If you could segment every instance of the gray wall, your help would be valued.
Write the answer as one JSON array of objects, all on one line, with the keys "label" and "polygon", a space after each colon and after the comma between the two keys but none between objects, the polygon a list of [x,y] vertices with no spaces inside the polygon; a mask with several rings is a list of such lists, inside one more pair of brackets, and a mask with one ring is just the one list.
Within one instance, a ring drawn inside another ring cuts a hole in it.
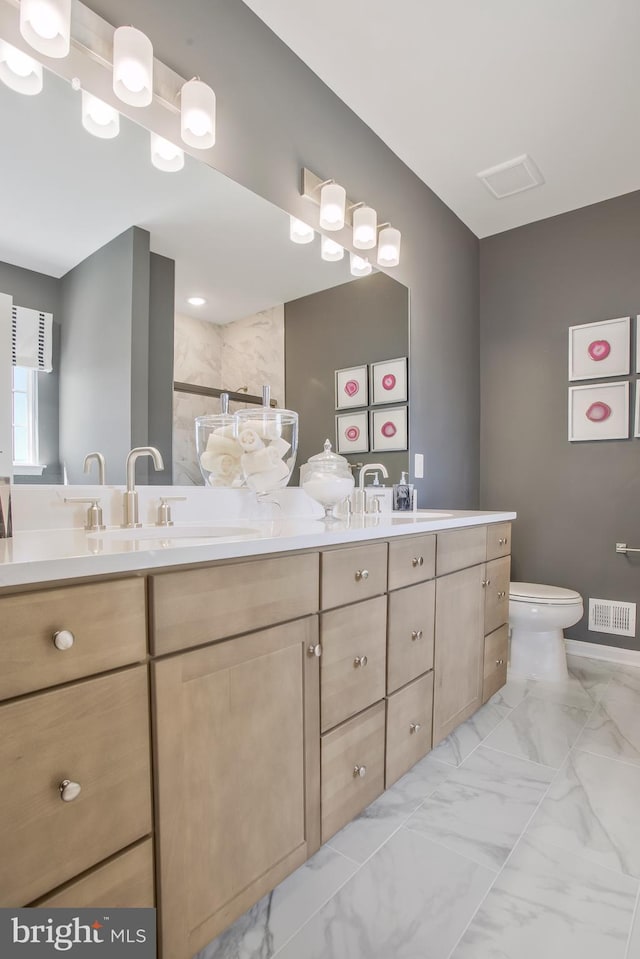
[{"label": "gray wall", "polygon": [[38,374],[38,398],[39,454],[40,464],[47,466],[41,477],[31,476],[15,476],[15,481],[21,483],[57,483],[61,481],[61,472],[59,456],[58,404],[61,330],[61,292],[59,279],[2,262],[0,266],[0,291],[10,294],[13,298],[14,304],[39,311],[51,312],[53,316],[53,349],[52,354],[53,372]]},{"label": "gray wall", "polygon": [[[330,437],[335,450],[335,401],[334,378],[335,370],[408,355],[409,338],[409,297],[407,288],[384,274],[378,273],[285,304],[285,390],[287,407],[298,411],[300,419],[300,438],[297,465],[305,463],[309,457],[321,451],[325,438]],[[369,461],[383,462],[391,477],[386,485],[399,481],[401,470],[408,470],[407,452],[353,454],[348,457],[350,462]],[[298,482],[297,469],[293,481]]]},{"label": "gray wall", "polygon": [[[133,444],[146,442],[148,371],[148,356],[142,340],[148,336],[149,299],[149,234],[134,227],[114,239],[66,274],[62,281],[64,323],[62,327],[60,396],[60,453],[71,483],[83,482],[82,464],[86,453],[98,449],[105,455],[107,462],[107,482],[124,483],[124,466],[127,453]],[[132,421],[132,396],[137,390],[142,412],[138,420]],[[143,483],[145,464],[141,463],[138,474]]]},{"label": "gray wall", "polygon": [[[616,541],[640,547],[640,440],[569,443],[567,439],[568,331],[569,326],[640,313],[640,196],[637,192],[504,233],[481,241],[481,504],[483,508],[513,508],[519,513],[513,536],[514,579],[552,584],[578,589],[587,604],[588,596],[640,603],[640,565],[614,553]],[[567,632],[575,639],[639,649],[640,641],[587,631],[586,618]]]},{"label": "gray wall", "polygon": [[173,469],[173,378],[175,307],[175,261],[152,252],[150,256],[149,287],[148,361],[149,372],[148,395],[148,442],[160,450],[165,464],[165,471],[148,470],[150,483],[157,485],[171,485]]},{"label": "gray wall", "polygon": [[[171,0],[135,0],[135,24],[153,39],[155,54],[186,77],[198,75],[215,88],[218,99],[218,125],[215,167],[285,210],[306,217],[309,203],[299,196],[300,168],[307,166],[322,176],[336,178],[353,198],[365,198],[378,210],[381,220],[391,220],[403,233],[402,263],[392,275],[411,289],[411,449],[425,454],[426,481],[420,483],[420,505],[460,507],[476,505],[478,493],[479,419],[478,240],[360,119],[345,106],[240,0],[186,0],[178,5]],[[115,25],[131,22],[130,0],[90,0],[90,6]]]}]

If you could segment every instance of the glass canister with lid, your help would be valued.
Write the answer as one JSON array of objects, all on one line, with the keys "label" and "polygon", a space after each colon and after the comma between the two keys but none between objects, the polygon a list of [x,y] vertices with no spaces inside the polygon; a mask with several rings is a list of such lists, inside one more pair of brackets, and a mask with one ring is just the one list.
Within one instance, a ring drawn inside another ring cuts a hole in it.
[{"label": "glass canister with lid", "polygon": [[326,438],[323,451],[309,458],[308,462],[301,467],[301,486],[310,497],[320,503],[325,508],[325,521],[334,522],[333,511],[334,506],[350,495],[355,485],[353,476],[348,462],[345,457],[333,452],[330,441]]}]

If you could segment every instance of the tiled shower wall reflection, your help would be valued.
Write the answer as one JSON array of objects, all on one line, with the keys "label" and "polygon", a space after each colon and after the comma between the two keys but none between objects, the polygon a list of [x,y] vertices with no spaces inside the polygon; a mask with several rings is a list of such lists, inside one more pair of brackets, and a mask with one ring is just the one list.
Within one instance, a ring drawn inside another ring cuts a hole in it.
[{"label": "tiled shower wall reflection", "polygon": [[[284,306],[280,305],[226,325],[219,325],[177,314],[175,320],[174,379],[183,382],[260,395],[263,384],[270,384],[272,398],[284,406]],[[195,416],[219,412],[220,404],[218,399],[174,392],[173,415],[173,483],[180,485],[202,485],[203,481],[196,459],[194,421]],[[231,411],[241,408],[241,404],[231,404]]]}]

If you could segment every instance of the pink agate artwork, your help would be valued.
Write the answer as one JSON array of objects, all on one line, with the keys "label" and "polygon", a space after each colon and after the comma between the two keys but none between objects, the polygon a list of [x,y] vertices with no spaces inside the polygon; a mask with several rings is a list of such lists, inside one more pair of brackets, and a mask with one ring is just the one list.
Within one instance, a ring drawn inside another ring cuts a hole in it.
[{"label": "pink agate artwork", "polygon": [[350,379],[345,383],[344,388],[344,392],[350,397],[355,396],[359,391],[360,387],[358,381],[353,379]]},{"label": "pink agate artwork", "polygon": [[336,410],[357,407],[366,407],[368,403],[368,365],[337,370],[335,370],[335,396]]},{"label": "pink agate artwork", "polygon": [[388,391],[393,390],[397,382],[396,377],[394,374],[389,373],[382,377],[382,385],[383,389]]},{"label": "pink agate artwork", "polygon": [[588,347],[588,353],[592,360],[597,362],[605,359],[611,354],[611,344],[606,340],[594,340]]},{"label": "pink agate artwork", "polygon": [[612,408],[606,403],[602,401],[596,401],[590,405],[585,414],[588,419],[593,422],[602,422],[608,419],[612,413]]},{"label": "pink agate artwork", "polygon": [[396,435],[397,429],[396,425],[391,421],[387,421],[382,425],[381,430],[382,434],[387,438],[391,438]]},{"label": "pink agate artwork", "polygon": [[349,441],[354,442],[359,438],[360,434],[360,429],[356,426],[349,426],[345,431],[345,436]]}]

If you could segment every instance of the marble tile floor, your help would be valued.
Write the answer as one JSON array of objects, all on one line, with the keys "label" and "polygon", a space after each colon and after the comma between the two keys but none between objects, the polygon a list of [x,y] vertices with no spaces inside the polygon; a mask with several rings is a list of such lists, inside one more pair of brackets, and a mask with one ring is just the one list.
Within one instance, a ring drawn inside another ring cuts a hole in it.
[{"label": "marble tile floor", "polygon": [[514,680],[301,867],[198,955],[197,959],[537,959],[640,959],[640,669],[570,657],[570,678],[565,684],[548,684]]}]

